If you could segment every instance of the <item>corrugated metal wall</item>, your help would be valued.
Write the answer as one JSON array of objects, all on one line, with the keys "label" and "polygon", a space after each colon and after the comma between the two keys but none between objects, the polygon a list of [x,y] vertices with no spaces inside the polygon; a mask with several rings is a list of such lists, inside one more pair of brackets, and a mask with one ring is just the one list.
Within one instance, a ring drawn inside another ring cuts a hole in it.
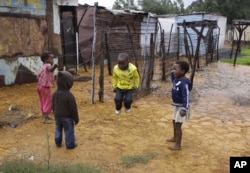
[{"label": "corrugated metal wall", "polygon": [[[169,41],[171,42],[170,47],[170,53],[174,54],[177,53],[177,23],[183,23],[184,19],[187,22],[193,22],[207,20],[217,20],[217,23],[220,29],[220,33],[219,32],[219,29],[215,29],[213,32],[214,39],[218,39],[216,37],[220,34],[219,36],[219,40],[218,45],[219,43],[219,49],[224,48],[225,37],[226,27],[226,22],[227,18],[223,16],[220,16],[216,14],[201,14],[196,14],[183,15],[175,16],[165,16],[159,17],[159,21],[161,25],[165,32],[165,50],[167,50],[169,43]],[[181,55],[185,54],[184,39],[183,40],[184,35],[184,31],[182,27],[180,27],[180,53]],[[194,52],[197,42],[197,33],[193,31],[194,30],[190,28],[186,28],[191,37],[193,43],[192,43],[194,47]],[[205,45],[203,40],[201,40],[201,48],[200,53],[204,55],[206,51],[206,45]],[[172,36],[171,40],[169,40],[170,37],[170,33],[171,25],[173,25]],[[203,34],[204,36],[207,32],[208,28],[204,28]],[[199,30],[201,28],[197,27],[198,31]],[[190,42],[189,40],[189,44],[190,46]],[[159,45],[159,43],[156,44]]]},{"label": "corrugated metal wall", "polygon": [[[97,32],[96,39],[95,56],[97,64],[101,57],[108,58],[106,53],[108,52],[110,63],[112,68],[117,62],[118,54],[123,52],[128,53],[130,57],[129,61],[133,63],[138,66],[139,72],[144,73],[140,76],[147,78],[152,71],[150,70],[152,63],[150,63],[154,57],[154,53],[150,52],[151,44],[155,44],[155,42],[150,44],[151,34],[155,39],[157,30],[156,29],[158,20],[154,16],[144,12],[133,11],[117,10],[108,10],[104,8],[98,7],[97,11],[96,22]],[[83,62],[87,62],[91,61],[92,49],[93,38],[93,34],[94,25],[93,27],[94,15],[94,7],[90,6],[80,6],[77,13],[79,29],[79,47]],[[143,82],[143,88],[145,85]]]},{"label": "corrugated metal wall", "polygon": [[[157,18],[150,16],[148,21],[148,13],[138,13],[128,12],[121,10],[110,11],[102,8],[98,8],[97,17],[97,31],[96,52],[96,56],[97,62],[105,50],[100,47],[102,47],[102,43],[105,39],[104,34],[107,34],[107,44],[110,58],[113,64],[112,65],[116,63],[117,57],[119,53],[124,52],[128,53],[131,57],[130,61],[134,62],[134,58],[141,59],[145,51],[142,49],[149,49],[150,45],[150,35],[151,33],[155,34],[156,30]],[[93,35],[93,23],[94,7],[88,6],[80,6],[77,13],[79,29],[79,48],[84,62],[89,62],[91,58]],[[81,23],[79,26],[79,21]]]},{"label": "corrugated metal wall", "polygon": [[[18,1],[16,0],[12,1],[0,1],[0,47],[0,85],[9,85],[17,83],[22,83],[33,82],[37,81],[36,76],[41,64],[40,59],[40,55],[43,50],[53,50],[57,56],[61,49],[57,49],[62,46],[57,44],[56,44],[59,37],[53,36],[53,22],[52,13],[53,0],[29,1]],[[46,18],[47,13],[52,19]],[[52,27],[48,27],[48,21]],[[53,41],[48,41],[53,39]]]},{"label": "corrugated metal wall", "polygon": [[[219,23],[218,21],[218,15],[210,14],[204,14],[200,13],[202,14],[195,14],[185,15],[181,15],[176,17],[176,21],[177,23],[190,22],[194,22],[208,20],[213,20],[217,21],[217,25]],[[191,38],[194,50],[192,51],[195,51],[196,50],[197,40],[198,37],[196,32],[191,28],[187,28],[187,32],[188,32]],[[180,27],[180,54],[185,54],[185,53],[184,41],[183,36],[184,38],[184,31],[183,27]],[[222,38],[220,38],[221,41],[219,42],[223,42],[223,45],[219,45],[223,47],[219,47],[221,48],[225,47],[224,46],[225,37],[223,37],[224,35],[219,35],[221,33],[217,27],[216,29],[214,29],[212,34],[213,36],[213,40],[217,40],[218,36]],[[205,40],[201,39],[200,46],[200,55],[205,55],[207,51],[208,45],[203,41]],[[208,31],[208,29],[209,28],[205,27],[202,34],[203,34],[204,37]],[[200,27],[196,27],[196,29],[200,31],[201,28]],[[189,41],[188,39],[189,45],[191,45],[190,40]],[[219,24],[223,25],[224,24],[222,23]],[[227,24],[225,23],[224,23],[225,26]],[[192,52],[191,50],[189,51]],[[191,47],[189,48],[191,49]]]}]

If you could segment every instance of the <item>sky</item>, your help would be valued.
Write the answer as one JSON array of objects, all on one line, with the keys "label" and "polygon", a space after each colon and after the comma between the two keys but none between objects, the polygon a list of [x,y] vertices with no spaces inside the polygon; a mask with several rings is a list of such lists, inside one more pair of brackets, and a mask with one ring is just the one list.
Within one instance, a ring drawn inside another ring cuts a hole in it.
[{"label": "sky", "polygon": [[[103,6],[109,9],[111,9],[113,5],[115,0],[78,0],[78,3],[82,4],[86,4],[85,3],[89,5],[94,5],[95,2],[98,2],[98,6]],[[194,1],[196,0],[183,0],[185,7],[189,5]]]}]

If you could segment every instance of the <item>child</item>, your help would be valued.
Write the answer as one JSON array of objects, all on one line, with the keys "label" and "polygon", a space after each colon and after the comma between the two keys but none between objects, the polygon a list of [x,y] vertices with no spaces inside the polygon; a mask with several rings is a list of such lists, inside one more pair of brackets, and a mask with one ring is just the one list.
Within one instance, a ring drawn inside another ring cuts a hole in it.
[{"label": "child", "polygon": [[57,90],[53,93],[52,100],[53,111],[54,113],[56,126],[55,133],[55,143],[57,147],[61,147],[62,143],[62,132],[64,129],[66,148],[69,149],[74,149],[77,145],[75,142],[74,126],[79,123],[78,110],[75,98],[71,92],[70,91],[70,90],[73,85],[73,78],[71,74],[69,72],[65,71],[59,71],[57,77]]},{"label": "child", "polygon": [[140,81],[140,77],[138,72],[136,66],[131,63],[129,63],[128,58],[128,54],[124,53],[120,53],[118,56],[118,61],[117,65],[114,66],[113,73],[112,81],[113,87],[113,91],[116,93],[115,98],[115,114],[118,115],[120,114],[122,106],[123,101],[124,103],[126,113],[130,113],[131,105],[133,101],[133,94],[134,90],[139,88]]},{"label": "child", "polygon": [[51,113],[52,109],[51,87],[55,86],[54,85],[54,71],[57,67],[57,64],[53,64],[53,60],[54,56],[51,52],[47,52],[47,51],[42,53],[41,58],[43,64],[39,71],[38,76],[38,83],[37,90],[39,97],[39,106],[42,112],[42,116],[44,124],[45,123],[51,123],[50,120],[51,119],[47,116]]},{"label": "child", "polygon": [[183,122],[187,121],[190,117],[190,113],[189,96],[189,92],[191,91],[192,87],[190,81],[185,75],[189,70],[189,64],[185,61],[177,61],[173,66],[173,68],[171,72],[171,79],[173,84],[172,91],[172,99],[174,108],[173,117],[173,121],[172,119],[174,135],[172,138],[167,139],[168,142],[175,142],[175,145],[169,147],[170,150],[181,150],[182,131],[181,127]]}]

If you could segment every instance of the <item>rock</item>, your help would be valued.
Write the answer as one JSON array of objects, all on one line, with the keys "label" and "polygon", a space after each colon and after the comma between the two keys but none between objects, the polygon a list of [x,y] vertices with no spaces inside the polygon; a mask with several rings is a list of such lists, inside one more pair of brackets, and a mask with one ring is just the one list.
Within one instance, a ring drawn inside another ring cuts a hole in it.
[{"label": "rock", "polygon": [[9,126],[13,128],[16,128],[17,127],[17,123],[13,122],[8,124],[10,125]]},{"label": "rock", "polygon": [[9,107],[9,111],[16,111],[21,109],[17,106],[18,105],[13,104],[12,103]]},{"label": "rock", "polygon": [[12,153],[15,154],[17,153],[17,148],[13,148]]},{"label": "rock", "polygon": [[33,161],[34,160],[34,156],[32,156],[27,159]]}]

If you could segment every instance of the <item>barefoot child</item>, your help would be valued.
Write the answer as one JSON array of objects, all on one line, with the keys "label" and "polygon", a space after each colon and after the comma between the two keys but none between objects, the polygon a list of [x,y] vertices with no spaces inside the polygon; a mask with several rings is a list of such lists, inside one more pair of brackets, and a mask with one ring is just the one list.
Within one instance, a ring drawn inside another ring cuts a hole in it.
[{"label": "barefoot child", "polygon": [[53,61],[54,56],[51,52],[47,52],[47,51],[42,53],[41,58],[43,64],[39,71],[38,76],[38,81],[37,90],[39,97],[39,106],[42,112],[43,120],[44,123],[51,123],[50,121],[49,114],[51,113],[52,109],[52,104],[51,87],[55,86],[54,85],[54,71],[57,67],[57,64],[54,64]]},{"label": "barefoot child", "polygon": [[192,83],[191,85],[190,81],[185,75],[189,70],[189,64],[185,61],[177,61],[173,66],[171,73],[171,80],[173,84],[172,91],[172,98],[174,109],[172,120],[173,126],[174,136],[171,138],[167,139],[168,142],[175,142],[175,145],[169,147],[170,150],[181,150],[182,131],[181,127],[183,122],[187,121],[190,117],[190,111],[189,96],[189,92],[190,92],[192,88]]}]

